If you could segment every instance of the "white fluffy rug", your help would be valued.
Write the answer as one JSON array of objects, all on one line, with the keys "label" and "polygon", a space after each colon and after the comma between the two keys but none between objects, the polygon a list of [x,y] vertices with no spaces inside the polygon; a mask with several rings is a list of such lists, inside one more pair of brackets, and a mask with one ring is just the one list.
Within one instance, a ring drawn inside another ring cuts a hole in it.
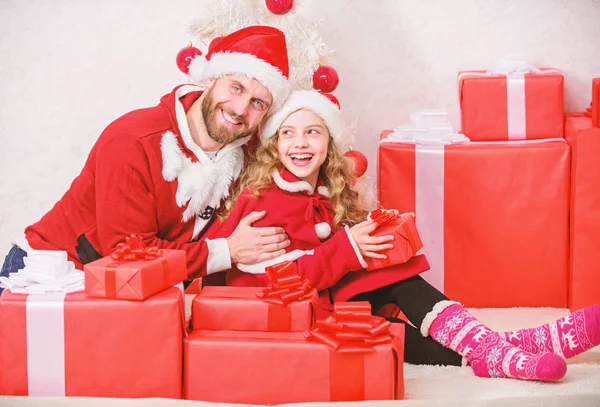
[{"label": "white fluffy rug", "polygon": [[[311,403],[295,405],[304,407],[313,406],[366,406],[383,407],[400,405],[413,407],[440,406],[472,407],[485,406],[507,406],[514,407],[537,406],[542,407],[575,406],[579,407],[600,406],[600,346],[575,358],[569,360],[567,376],[560,383],[545,383],[531,382],[509,379],[487,379],[475,377],[469,367],[450,367],[405,365],[405,379],[406,399],[402,401],[368,402],[356,403]],[[0,406],[13,407],[34,407],[74,406],[94,407],[98,406],[135,407],[147,406],[154,407],[204,407],[231,406],[235,405],[160,399],[100,399],[70,398],[64,399],[13,397],[0,398]],[[472,313],[495,330],[507,330],[535,326],[555,319],[567,314],[568,310],[541,308],[515,308],[511,309],[472,309]]]}]

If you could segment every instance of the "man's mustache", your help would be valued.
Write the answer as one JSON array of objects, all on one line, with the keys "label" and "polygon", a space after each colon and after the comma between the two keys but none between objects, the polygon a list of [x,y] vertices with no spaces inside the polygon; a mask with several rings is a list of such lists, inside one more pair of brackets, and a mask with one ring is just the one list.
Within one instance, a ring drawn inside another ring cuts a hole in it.
[{"label": "man's mustache", "polygon": [[215,107],[215,111],[219,109],[223,110],[225,112],[232,117],[238,122],[242,124],[247,126],[248,124],[248,120],[243,116],[241,116],[230,110],[222,106],[222,103],[218,103]]}]

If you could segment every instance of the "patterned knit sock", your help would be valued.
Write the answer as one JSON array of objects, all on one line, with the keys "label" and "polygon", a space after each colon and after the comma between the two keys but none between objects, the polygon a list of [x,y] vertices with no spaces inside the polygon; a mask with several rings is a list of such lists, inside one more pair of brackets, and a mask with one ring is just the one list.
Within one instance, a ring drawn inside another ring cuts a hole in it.
[{"label": "patterned knit sock", "polygon": [[502,338],[526,351],[534,353],[551,352],[568,359],[575,356],[600,344],[600,305],[593,305],[576,311],[568,316],[535,328],[523,329],[499,334]]},{"label": "patterned knit sock", "polygon": [[523,350],[502,339],[498,334],[485,326],[469,313],[458,303],[450,301],[441,301],[427,314],[422,323],[421,332],[424,336],[429,335],[438,342],[460,354],[470,362],[475,374],[480,377],[511,377],[529,380],[553,381],[561,379],[566,374],[566,365],[563,359],[552,353],[546,353],[534,354]]}]

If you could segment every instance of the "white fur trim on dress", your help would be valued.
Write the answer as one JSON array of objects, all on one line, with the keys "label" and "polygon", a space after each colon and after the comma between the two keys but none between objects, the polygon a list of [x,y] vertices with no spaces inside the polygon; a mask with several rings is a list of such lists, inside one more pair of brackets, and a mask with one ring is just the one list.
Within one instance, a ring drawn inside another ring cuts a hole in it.
[{"label": "white fur trim on dress", "polygon": [[254,78],[270,90],[273,100],[271,111],[278,110],[290,93],[290,86],[288,80],[279,69],[267,62],[250,54],[235,52],[219,52],[213,54],[208,62],[204,57],[199,56],[193,59],[189,66],[190,74],[193,82],[201,85],[205,85],[206,80],[212,78],[220,78],[232,74],[241,74],[250,78]]},{"label": "white fur trim on dress", "polygon": [[240,263],[236,264],[238,269],[241,271],[252,274],[265,274],[265,269],[266,267],[281,263],[287,261],[294,261],[303,256],[308,255],[313,255],[315,250],[303,250],[297,249],[286,253],[273,259],[265,261],[252,264],[246,264]]},{"label": "white fur trim on dress", "polygon": [[429,333],[431,326],[441,312],[445,310],[448,307],[454,304],[463,305],[458,302],[447,300],[436,303],[430,312],[426,314],[426,315],[422,322],[420,329],[422,336],[427,337]]},{"label": "white fur trim on dress", "polygon": [[281,125],[290,114],[301,109],[312,111],[321,117],[327,126],[330,135],[337,144],[342,140],[343,124],[340,112],[336,105],[323,95],[316,91],[304,90],[299,90],[293,92],[280,109],[270,117],[262,128],[261,135],[261,141],[263,144],[270,138],[277,133]]},{"label": "white fur trim on dress", "polygon": [[326,186],[322,185],[317,187],[317,192],[324,196],[328,198],[331,198],[330,192]]},{"label": "white fur trim on dress", "polygon": [[354,250],[355,254],[359,261],[362,267],[365,268],[367,267],[367,264],[362,255],[356,242],[353,237],[349,227],[345,225],[344,229],[346,232],[349,240]]},{"label": "white fur trim on dress", "polygon": [[283,179],[280,174],[278,170],[274,170],[272,174],[273,179],[276,185],[281,189],[285,191],[292,192],[298,192],[305,191],[310,195],[314,195],[314,190],[312,186],[308,182],[300,180],[301,181],[290,182]]},{"label": "white fur trim on dress", "polygon": [[231,263],[230,252],[226,238],[219,238],[217,239],[205,239],[209,252],[207,260],[207,275],[225,270],[231,269]]},{"label": "white fur trim on dress", "polygon": [[331,229],[330,225],[326,222],[320,222],[322,223],[315,224],[315,230],[317,235],[320,240],[324,240],[328,238],[329,237],[331,233]]}]

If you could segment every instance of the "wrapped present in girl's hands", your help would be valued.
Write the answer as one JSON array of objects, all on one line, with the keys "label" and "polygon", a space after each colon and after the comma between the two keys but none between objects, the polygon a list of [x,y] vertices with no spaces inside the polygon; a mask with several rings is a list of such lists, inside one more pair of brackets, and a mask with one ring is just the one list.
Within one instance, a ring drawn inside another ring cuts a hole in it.
[{"label": "wrapped present in girl's hands", "polygon": [[367,270],[372,270],[385,268],[394,265],[404,263],[414,256],[423,246],[423,245],[416,227],[415,213],[409,213],[399,214],[394,210],[388,210],[380,208],[371,211],[369,218],[379,224],[371,236],[382,236],[393,235],[395,239],[391,242],[395,247],[381,252],[379,252],[386,255],[387,259],[381,259],[365,258],[367,265]]}]

